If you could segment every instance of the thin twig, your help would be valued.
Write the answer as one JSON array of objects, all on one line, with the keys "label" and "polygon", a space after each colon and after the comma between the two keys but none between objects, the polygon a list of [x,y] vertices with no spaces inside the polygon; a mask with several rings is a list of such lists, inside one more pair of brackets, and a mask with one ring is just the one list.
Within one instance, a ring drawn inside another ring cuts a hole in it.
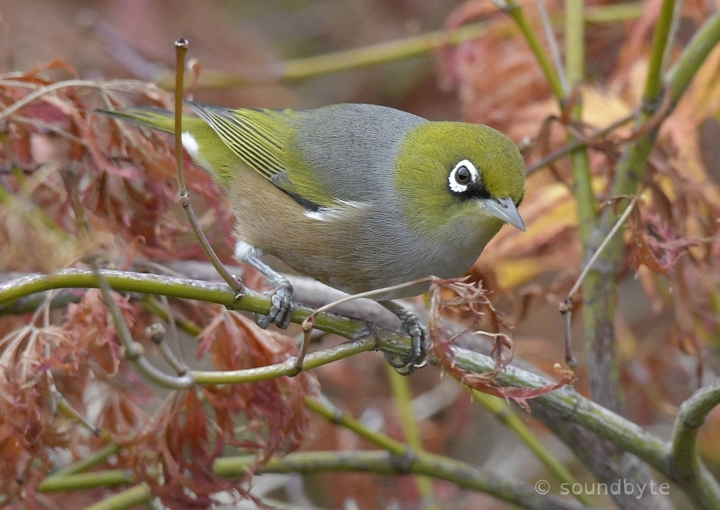
[{"label": "thin twig", "polygon": [[174,317],[169,301],[166,296],[160,296],[160,300],[162,303],[167,315],[171,319],[167,321],[169,325],[171,337],[174,339],[179,353],[182,365],[187,369],[186,362],[185,363],[186,358],[184,350],[184,344],[181,340],[179,335],[177,322]]},{"label": "thin twig", "polygon": [[103,448],[76,462],[54,471],[50,477],[77,474],[87,470],[106,460],[120,451],[121,446],[116,443],[111,443]]},{"label": "thin twig", "polygon": [[51,132],[72,141],[85,147],[88,145],[87,141],[80,138],[55,125],[42,121],[42,120],[15,115],[12,119],[13,122],[18,122],[31,125]]},{"label": "thin twig", "polygon": [[334,307],[350,301],[362,298],[371,298],[371,297],[384,294],[390,291],[402,289],[413,286],[417,284],[432,280],[432,277],[427,277],[416,280],[396,285],[364,292],[347,296],[325,305],[317,309],[301,323],[304,334],[295,363],[298,373],[303,370],[303,362],[310,340],[309,335],[314,327],[317,314],[327,311]]},{"label": "thin twig", "polygon": [[626,124],[634,119],[636,115],[636,112],[631,112],[610,124],[602,128],[595,131],[589,135],[583,140],[576,138],[570,142],[543,157],[543,158],[526,169],[526,175],[529,175],[545,166],[550,164],[578,148],[588,145],[588,142],[605,135]]},{"label": "thin twig", "polygon": [[185,57],[188,47],[188,41],[182,38],[175,42],[176,54],[176,79],[175,102],[175,152],[177,173],[179,202],[185,211],[192,228],[206,256],[226,283],[239,295],[244,291],[244,286],[238,279],[231,275],[219,259],[207,239],[194,213],[185,181],[182,159],[183,155],[181,138],[182,130],[183,83],[184,79]]},{"label": "thin twig", "polygon": [[[422,440],[416,419],[413,412],[411,403],[412,397],[408,378],[400,374],[389,364],[385,364],[387,377],[390,383],[394,403],[397,410],[405,439],[412,450],[412,455],[417,455],[423,452]],[[423,476],[415,476],[415,483],[423,501],[421,507],[425,510],[437,509],[437,498],[434,492],[431,479]]]},{"label": "thin twig", "polygon": [[133,340],[127,325],[120,311],[111,294],[110,286],[106,277],[98,270],[94,268],[93,273],[105,303],[109,310],[115,326],[116,332],[124,348],[124,356],[133,363],[139,372],[154,383],[166,388],[182,390],[191,387],[194,383],[191,373],[174,377],[165,374],[152,365],[143,354],[140,345]]},{"label": "thin twig", "polygon": [[89,80],[67,80],[65,81],[57,82],[38,89],[22,98],[6,108],[6,109],[0,112],[0,120],[4,119],[28,104],[48,93],[65,88],[74,87],[81,88],[79,87],[97,88],[99,87],[98,82]]},{"label": "thin twig", "polygon": [[[560,460],[553,455],[534,431],[526,424],[525,419],[521,419],[504,399],[467,387],[461,383],[461,386],[471,392],[473,401],[478,402],[483,408],[489,412],[501,423],[510,430],[559,482],[571,486],[578,482]],[[590,507],[594,506],[592,501],[585,492],[577,492],[573,491],[572,495],[584,505]]]},{"label": "thin twig", "polygon": [[557,74],[552,64],[545,54],[542,45],[533,30],[524,14],[522,7],[511,0],[505,0],[505,5],[502,10],[508,14],[514,21],[530,48],[544,75],[546,80],[552,91],[554,96],[559,100],[565,97],[563,87]]},{"label": "thin twig", "polygon": [[583,281],[604,249],[628,217],[637,202],[637,198],[633,196],[630,202],[621,216],[585,265],[581,273],[573,286],[569,292],[567,297],[563,302],[559,304],[559,308],[564,320],[564,332],[565,358],[566,364],[570,367],[574,367],[576,363],[571,351],[571,337],[570,326],[573,303],[573,296],[579,289]]},{"label": "thin twig", "polygon": [[577,292],[583,280],[599,256],[610,240],[615,234],[627,218],[635,205],[637,201],[637,197],[633,196],[625,210],[602,242],[592,256],[584,268],[568,295],[568,299],[572,300],[573,295]]},{"label": "thin twig", "polygon": [[559,48],[549,16],[546,7],[544,0],[536,0],[538,10],[548,46],[555,66],[556,72],[561,84],[565,96],[569,95],[571,90],[566,71],[562,61]]},{"label": "thin twig", "polygon": [[[167,333],[163,324],[156,322],[146,328],[146,333],[150,339],[158,348],[162,356],[165,360],[177,374],[181,376],[187,373],[188,367],[177,358],[174,353],[165,340]],[[171,320],[169,324],[174,324]]]},{"label": "thin twig", "polygon": [[714,13],[710,16],[696,32],[689,43],[685,47],[675,63],[665,76],[665,82],[671,91],[671,99],[673,104],[677,103],[700,67],[713,49],[720,41],[720,9],[716,9]]}]

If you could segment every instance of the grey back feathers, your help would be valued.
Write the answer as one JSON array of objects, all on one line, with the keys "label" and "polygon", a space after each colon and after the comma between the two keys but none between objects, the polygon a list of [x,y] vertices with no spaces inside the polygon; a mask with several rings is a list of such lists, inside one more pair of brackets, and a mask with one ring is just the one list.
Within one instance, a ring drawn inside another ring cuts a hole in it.
[{"label": "grey back feathers", "polygon": [[[382,106],[362,104],[349,104],[335,105],[312,110],[268,110],[228,109],[189,102],[192,109],[209,124],[225,144],[244,162],[301,203],[310,205],[314,202],[329,207],[335,202],[366,202],[370,195],[377,203],[392,198],[392,175],[399,146],[411,128],[427,121],[417,116]],[[312,191],[307,188],[308,182],[313,182]]]},{"label": "grey back feathers", "polygon": [[329,194],[339,200],[365,202],[372,196],[378,202],[393,203],[393,171],[400,144],[412,127],[427,121],[421,117],[382,106],[362,104],[346,104],[325,107],[316,110],[300,111],[297,120],[294,143],[309,167],[313,169],[317,179],[325,185]]}]

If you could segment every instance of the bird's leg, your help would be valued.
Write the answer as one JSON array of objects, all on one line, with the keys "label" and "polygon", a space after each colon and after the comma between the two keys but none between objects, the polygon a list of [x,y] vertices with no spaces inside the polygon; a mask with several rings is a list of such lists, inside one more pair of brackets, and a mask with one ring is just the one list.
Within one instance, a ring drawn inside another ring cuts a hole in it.
[{"label": "bird's leg", "polygon": [[430,347],[430,342],[428,332],[424,325],[420,322],[419,318],[408,309],[394,301],[379,301],[380,304],[397,316],[400,320],[404,329],[410,336],[412,340],[412,348],[409,354],[404,357],[395,356],[385,353],[386,361],[402,375],[408,375],[427,364],[428,351]]},{"label": "bird's leg", "polygon": [[255,314],[256,323],[265,330],[270,324],[274,324],[282,329],[286,329],[289,325],[293,307],[292,300],[293,288],[289,281],[283,276],[271,268],[261,260],[262,253],[261,250],[240,240],[236,240],[234,258],[239,262],[246,263],[256,269],[274,285],[275,289],[267,293],[272,301],[272,306],[267,316]]}]

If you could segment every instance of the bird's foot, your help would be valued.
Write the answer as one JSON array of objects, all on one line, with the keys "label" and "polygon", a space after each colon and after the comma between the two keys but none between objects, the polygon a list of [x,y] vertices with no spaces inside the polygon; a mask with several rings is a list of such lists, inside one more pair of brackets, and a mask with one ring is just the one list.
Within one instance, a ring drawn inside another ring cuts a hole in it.
[{"label": "bird's foot", "polygon": [[275,282],[276,288],[272,291],[264,294],[271,298],[272,304],[270,311],[267,315],[254,314],[257,325],[263,329],[267,329],[271,323],[282,329],[286,329],[289,326],[293,309],[292,296],[293,292],[293,288],[289,281],[280,275]]},{"label": "bird's foot", "polygon": [[399,317],[404,330],[408,333],[411,338],[411,351],[405,356],[398,356],[385,353],[386,360],[396,371],[402,375],[409,375],[426,365],[430,347],[430,341],[428,331],[417,316],[405,308],[393,302],[391,307],[385,301],[384,305]]}]

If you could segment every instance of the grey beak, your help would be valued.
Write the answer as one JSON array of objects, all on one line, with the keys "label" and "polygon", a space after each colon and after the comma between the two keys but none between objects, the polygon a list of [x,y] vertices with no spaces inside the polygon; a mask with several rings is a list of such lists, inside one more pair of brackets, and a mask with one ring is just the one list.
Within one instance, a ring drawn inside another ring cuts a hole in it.
[{"label": "grey beak", "polygon": [[510,197],[499,199],[483,199],[482,201],[488,212],[492,215],[524,232],[526,229],[523,221],[517,210],[515,205]]}]

